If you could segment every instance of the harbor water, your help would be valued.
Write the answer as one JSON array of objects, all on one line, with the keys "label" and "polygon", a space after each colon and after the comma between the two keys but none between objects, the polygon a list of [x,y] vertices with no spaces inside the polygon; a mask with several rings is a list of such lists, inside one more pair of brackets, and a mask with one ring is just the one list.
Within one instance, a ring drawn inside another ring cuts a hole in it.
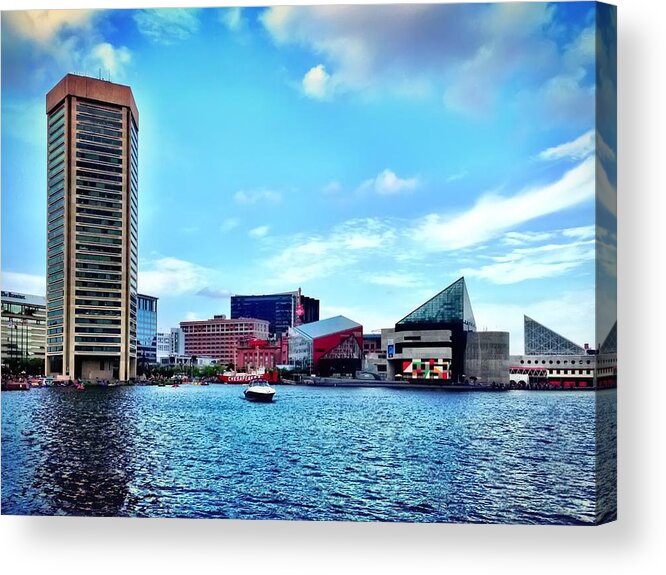
[{"label": "harbor water", "polygon": [[[228,385],[182,386],[178,388],[146,386],[86,389],[48,388],[2,393],[2,514],[368,521],[587,524],[610,519],[596,503],[595,453],[601,453],[600,484],[612,502],[616,467],[609,463],[615,456],[615,391],[456,393],[432,390],[354,389],[279,386],[272,404],[250,403],[242,399],[243,386]],[[595,416],[603,433],[595,434]]]}]

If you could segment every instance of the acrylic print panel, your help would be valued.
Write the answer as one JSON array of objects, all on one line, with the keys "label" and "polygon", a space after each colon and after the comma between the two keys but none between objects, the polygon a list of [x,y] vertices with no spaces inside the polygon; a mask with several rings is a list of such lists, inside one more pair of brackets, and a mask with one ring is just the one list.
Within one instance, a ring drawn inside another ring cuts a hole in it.
[{"label": "acrylic print panel", "polygon": [[18,515],[51,515],[594,525],[616,518],[616,8],[593,2],[534,3],[57,11],[5,11],[2,15],[2,387],[2,513]]}]

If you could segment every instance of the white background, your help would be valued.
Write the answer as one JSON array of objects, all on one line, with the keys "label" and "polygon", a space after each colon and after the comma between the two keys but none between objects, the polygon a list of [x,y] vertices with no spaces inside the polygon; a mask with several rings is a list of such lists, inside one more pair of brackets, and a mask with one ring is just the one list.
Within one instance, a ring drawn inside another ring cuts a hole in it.
[{"label": "white background", "polygon": [[[164,520],[0,517],[0,562],[4,573],[197,573],[201,571],[255,573],[412,573],[435,572],[484,573],[663,573],[666,566],[665,544],[659,534],[665,509],[664,426],[662,416],[666,411],[663,347],[665,240],[666,216],[664,174],[666,159],[664,108],[666,104],[666,36],[664,3],[645,0],[618,0],[619,182],[618,214],[620,381],[619,393],[619,521],[601,528],[276,522],[203,520]],[[8,8],[184,6],[185,2],[147,0],[112,2],[31,2],[24,4],[0,0],[2,10]]]}]

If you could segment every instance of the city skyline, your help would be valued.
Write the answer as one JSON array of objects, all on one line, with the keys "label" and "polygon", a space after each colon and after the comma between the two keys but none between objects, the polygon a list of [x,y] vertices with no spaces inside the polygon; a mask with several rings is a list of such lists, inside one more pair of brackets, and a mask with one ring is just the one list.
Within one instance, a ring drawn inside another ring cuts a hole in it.
[{"label": "city skyline", "polygon": [[[229,311],[229,295],[302,291],[321,300],[321,318],[343,313],[370,331],[388,327],[463,274],[470,288],[478,329],[511,331],[511,353],[522,352],[524,313],[581,345],[594,342],[595,150],[614,155],[614,148],[594,134],[594,11],[592,3],[229,9],[76,11],[33,18],[26,12],[3,13],[2,119],[3,123],[3,289],[43,294],[45,247],[45,170],[30,167],[43,165],[46,156],[44,94],[65,73],[101,70],[114,81],[131,86],[142,113],[139,213],[139,292],[159,297],[159,332],[188,319],[206,319]],[[400,23],[401,42],[394,41]]]}]

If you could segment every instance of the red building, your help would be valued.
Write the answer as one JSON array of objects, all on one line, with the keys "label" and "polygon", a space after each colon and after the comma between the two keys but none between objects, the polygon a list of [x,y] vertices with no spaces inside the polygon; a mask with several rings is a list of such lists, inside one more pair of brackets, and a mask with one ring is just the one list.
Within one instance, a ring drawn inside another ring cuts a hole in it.
[{"label": "red building", "polygon": [[189,356],[200,356],[211,357],[222,363],[231,363],[236,364],[238,349],[249,345],[250,340],[268,340],[269,321],[250,318],[227,319],[225,315],[218,315],[211,319],[179,322],[184,334],[185,348],[185,354]]},{"label": "red building", "polygon": [[274,368],[281,363],[282,353],[281,345],[279,343],[275,344],[271,344],[266,340],[259,340],[251,339],[247,346],[238,347],[236,353],[236,361],[235,363],[236,369],[251,371]]},{"label": "red building", "polygon": [[337,316],[332,318],[298,326],[291,329],[289,333],[289,363],[299,369],[326,376],[334,373],[343,374],[353,374],[362,367],[363,353],[363,326],[343,316]]}]

